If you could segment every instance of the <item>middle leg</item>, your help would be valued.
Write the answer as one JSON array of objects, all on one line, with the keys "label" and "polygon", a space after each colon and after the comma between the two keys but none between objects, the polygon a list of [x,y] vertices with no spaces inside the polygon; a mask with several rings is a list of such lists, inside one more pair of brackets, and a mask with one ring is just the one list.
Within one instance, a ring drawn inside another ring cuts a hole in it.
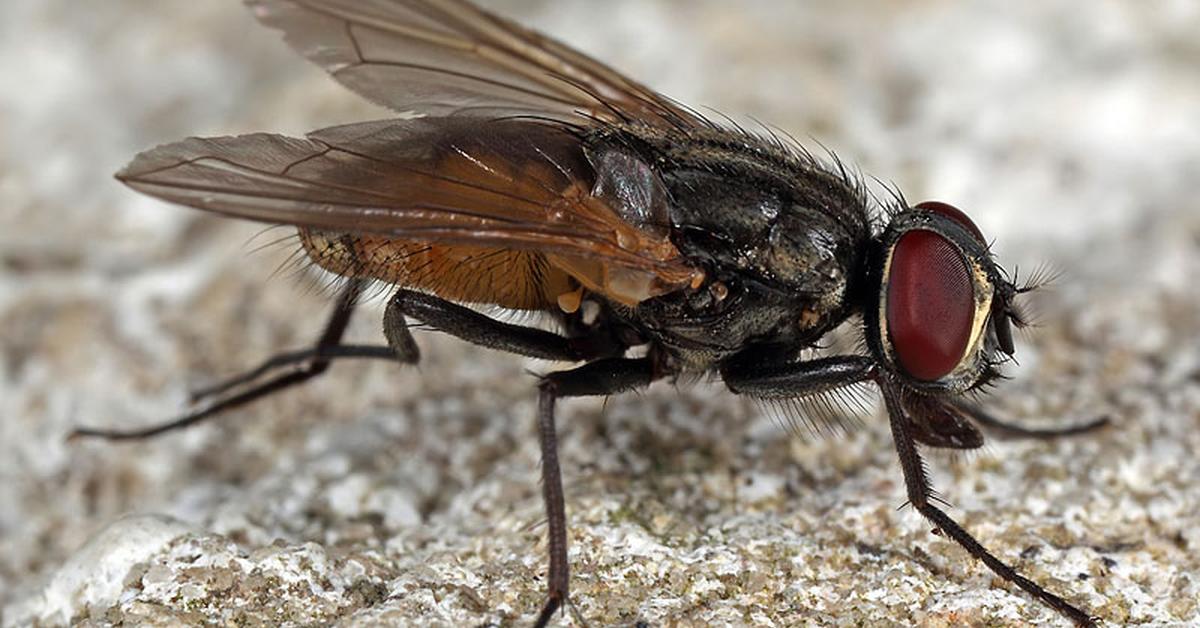
[{"label": "middle leg", "polygon": [[547,579],[547,597],[535,623],[536,628],[545,628],[554,613],[567,601],[569,588],[569,566],[567,558],[566,516],[558,452],[554,410],[558,398],[585,396],[604,396],[647,386],[657,377],[653,364],[649,359],[608,358],[589,363],[568,371],[561,371],[546,375],[540,383],[537,421],[542,460],[542,489],[548,525],[549,568]]}]

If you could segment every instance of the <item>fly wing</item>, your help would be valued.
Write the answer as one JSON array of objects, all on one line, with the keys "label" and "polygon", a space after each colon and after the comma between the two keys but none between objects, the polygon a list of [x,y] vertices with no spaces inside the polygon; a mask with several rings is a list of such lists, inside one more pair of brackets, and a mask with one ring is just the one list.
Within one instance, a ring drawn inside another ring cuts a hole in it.
[{"label": "fly wing", "polygon": [[575,134],[561,125],[527,120],[481,120],[469,118],[422,118],[359,123],[314,132],[305,139],[266,134],[213,138],[193,138],[145,151],[116,176],[134,189],[173,202],[236,217],[272,223],[291,224],[313,232],[381,236],[390,241],[535,252],[591,290],[631,304],[685,286],[698,276],[661,230],[640,228],[621,218],[632,210],[614,206],[613,199],[593,195],[596,176]]},{"label": "fly wing", "polygon": [[484,11],[463,0],[245,0],[260,21],[283,32],[288,44],[353,90],[376,103],[400,111],[421,113],[433,116],[458,115],[486,116],[523,115],[577,120],[580,115],[608,120],[635,120],[654,125],[691,126],[702,123],[701,118],[664,97],[571,48],[510,21]]}]

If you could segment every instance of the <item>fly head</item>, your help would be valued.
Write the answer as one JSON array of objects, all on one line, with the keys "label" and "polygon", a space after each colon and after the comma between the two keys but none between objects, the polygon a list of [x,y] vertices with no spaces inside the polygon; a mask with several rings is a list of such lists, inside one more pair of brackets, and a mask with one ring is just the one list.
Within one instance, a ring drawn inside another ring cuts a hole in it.
[{"label": "fly head", "polygon": [[867,343],[879,362],[909,389],[928,394],[956,394],[977,388],[997,375],[996,366],[1014,353],[1011,327],[1026,324],[1015,302],[1017,295],[1029,288],[1017,288],[993,259],[981,231],[962,210],[941,202],[924,202],[895,214],[880,238],[876,242],[870,263],[871,289],[864,307]]}]

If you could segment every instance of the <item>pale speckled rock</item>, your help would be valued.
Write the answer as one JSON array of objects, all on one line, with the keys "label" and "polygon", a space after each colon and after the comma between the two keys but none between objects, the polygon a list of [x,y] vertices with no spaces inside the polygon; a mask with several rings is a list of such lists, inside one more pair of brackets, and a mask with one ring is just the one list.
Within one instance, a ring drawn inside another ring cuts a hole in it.
[{"label": "pale speckled rock", "polygon": [[[109,176],[139,149],[184,136],[270,130],[290,133],[382,115],[294,56],[234,2],[8,0],[0,10],[0,445],[0,624],[147,624],[300,625],[525,624],[540,605],[545,553],[529,370],[550,368],[423,334],[420,370],[373,363],[340,365],[321,381],[185,432],[131,445],[63,442],[74,424],[145,425],[177,413],[188,389],[312,340],[329,299],[272,272],[291,250],[245,243],[260,229],[162,205],[123,190]],[[1200,203],[1194,189],[1200,173],[1200,6],[1190,2],[997,4],[937,2],[810,3],[626,0],[606,4],[526,0],[494,3],[687,102],[769,121],[807,141],[809,135],[913,197],[951,200],[970,211],[1009,268],[1049,261],[1066,274],[1034,299],[1040,326],[1020,341],[1017,365],[992,399],[997,411],[1038,426],[1107,413],[1114,425],[1100,434],[1052,443],[993,441],[980,453],[929,456],[935,484],[959,520],[1000,556],[1114,624],[1189,625],[1200,618],[1200,390]],[[907,509],[886,423],[875,413],[842,438],[808,439],[785,434],[762,408],[711,385],[656,385],[642,395],[565,402],[560,417],[570,533],[574,612],[593,626],[646,621],[655,625],[1018,625],[1060,622],[1056,616],[999,581]],[[379,342],[377,304],[352,326],[355,340]]]},{"label": "pale speckled rock", "polygon": [[34,621],[49,624],[61,624],[87,616],[92,610],[104,611],[115,605],[122,596],[123,587],[133,571],[141,569],[147,560],[161,551],[175,539],[190,532],[187,526],[165,517],[145,515],[127,517],[117,520],[100,531],[82,547],[75,551],[54,574],[39,596],[26,602],[27,608],[13,609],[13,619],[19,622]]}]

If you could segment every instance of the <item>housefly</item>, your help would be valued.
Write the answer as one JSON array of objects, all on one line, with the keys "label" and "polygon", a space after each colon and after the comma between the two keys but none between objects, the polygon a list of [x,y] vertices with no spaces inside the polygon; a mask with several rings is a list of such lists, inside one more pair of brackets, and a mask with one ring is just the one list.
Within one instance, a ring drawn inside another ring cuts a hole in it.
[{"label": "housefly", "polygon": [[[137,438],[181,427],[311,379],[342,358],[382,358],[414,365],[420,356],[407,325],[411,320],[490,349],[578,365],[539,377],[537,415],[549,551],[548,591],[535,625],[544,627],[568,598],[567,534],[553,411],[561,398],[620,393],[688,373],[715,374],[733,393],[768,399],[806,399],[872,384],[882,393],[910,504],[944,534],[997,574],[1079,625],[1094,624],[1088,612],[1027,578],[987,550],[937,505],[917,446],[974,449],[984,442],[977,424],[1035,437],[1090,430],[1101,422],[1051,432],[1004,425],[966,399],[996,378],[998,365],[1014,353],[1011,328],[1025,324],[1016,297],[1026,290],[995,264],[985,237],[965,213],[946,203],[873,199],[840,162],[815,158],[795,143],[718,124],[558,42],[460,0],[246,0],[257,18],[345,86],[378,104],[419,117],[357,123],[315,131],[303,139],[271,134],[189,139],[144,151],[116,177],[135,190],[176,203],[233,217],[296,227],[305,254],[318,266],[345,279],[331,317],[315,346],[274,356],[258,368],[197,394],[198,409],[170,423],[136,431],[81,429],[79,435]],[[385,346],[346,345],[341,338],[364,287],[374,281],[395,287],[384,314]],[[854,319],[866,341],[857,353],[813,357],[821,337]],[[543,314],[557,321],[558,333],[496,320],[468,306],[491,306]]]}]

